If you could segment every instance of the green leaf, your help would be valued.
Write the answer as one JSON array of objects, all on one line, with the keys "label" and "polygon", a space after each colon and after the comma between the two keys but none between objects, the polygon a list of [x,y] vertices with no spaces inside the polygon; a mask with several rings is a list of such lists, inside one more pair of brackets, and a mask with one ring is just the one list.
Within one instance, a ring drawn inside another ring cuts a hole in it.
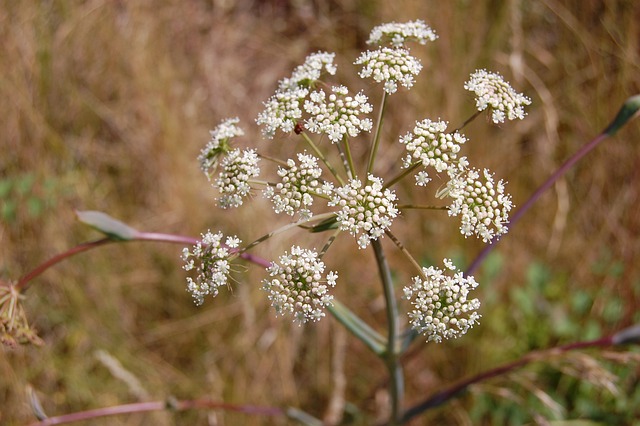
[{"label": "green leaf", "polygon": [[134,239],[139,233],[138,231],[122,222],[113,218],[105,213],[97,211],[76,211],[76,214],[81,222],[86,224],[103,233],[112,240],[116,240],[125,241]]},{"label": "green leaf", "polygon": [[327,308],[332,315],[349,331],[357,338],[363,342],[367,346],[378,356],[383,356],[386,350],[386,339],[379,334],[366,323],[335,298]]},{"label": "green leaf", "polygon": [[610,136],[612,136],[631,119],[637,115],[640,108],[640,95],[636,95],[627,99],[610,125],[605,129],[604,133]]},{"label": "green leaf", "polygon": [[339,226],[337,221],[337,217],[334,216],[327,219],[314,226],[311,228],[311,232],[316,233],[322,232],[333,229],[338,229]]}]

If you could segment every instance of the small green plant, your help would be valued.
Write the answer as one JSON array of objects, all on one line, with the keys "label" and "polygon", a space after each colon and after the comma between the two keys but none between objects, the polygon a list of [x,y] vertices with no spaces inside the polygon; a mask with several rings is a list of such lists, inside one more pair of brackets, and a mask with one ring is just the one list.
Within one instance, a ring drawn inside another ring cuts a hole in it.
[{"label": "small green plant", "polygon": [[[219,231],[206,231],[198,238],[138,231],[100,212],[77,212],[80,220],[106,234],[104,239],[83,244],[44,263],[20,279],[3,287],[1,316],[5,342],[35,342],[20,306],[20,298],[35,276],[65,258],[108,243],[139,240],[186,244],[182,254],[187,288],[196,304],[216,303],[215,295],[243,282],[242,274],[251,263],[267,270],[260,286],[276,315],[286,317],[299,324],[318,322],[329,314],[380,358],[389,375],[386,425],[400,425],[456,396],[470,385],[500,375],[531,362],[545,360],[551,352],[538,353],[436,392],[432,397],[411,407],[406,407],[402,357],[416,340],[441,345],[448,339],[459,338],[479,324],[481,300],[473,292],[481,284],[472,276],[480,261],[552,183],[582,157],[636,114],[640,97],[631,98],[611,126],[563,165],[515,214],[506,183],[489,170],[472,166],[463,149],[470,142],[462,132],[467,124],[486,112],[493,123],[524,119],[530,99],[512,88],[499,73],[475,69],[463,88],[474,94],[476,112],[456,127],[437,117],[418,117],[412,129],[391,139],[382,135],[388,99],[417,84],[424,67],[408,48],[413,43],[424,45],[436,41],[436,33],[422,21],[386,24],[374,28],[367,43],[373,47],[353,60],[360,77],[375,87],[372,97],[334,81],[338,76],[334,53],[313,52],[289,77],[282,79],[256,120],[266,140],[259,145],[246,147],[240,118],[226,118],[211,131],[211,138],[198,157],[201,169],[218,192],[217,205],[224,209],[240,208],[260,193],[273,204],[275,213],[289,217],[289,223],[262,236],[226,235]],[[460,234],[482,240],[488,247],[465,272],[447,258],[435,265],[422,265],[407,249],[393,228],[408,210],[419,210],[430,220],[456,219]],[[341,269],[350,267],[347,261],[337,267],[323,260],[338,238],[350,238],[353,250],[371,250],[378,271],[385,308],[386,330],[378,331],[349,308],[349,300],[338,301],[332,293],[334,287],[351,285],[341,281]],[[130,412],[157,409],[221,408],[263,415],[286,415],[305,424],[323,424],[300,409],[265,409],[233,406],[211,401],[170,401],[163,405],[151,404],[128,407]],[[285,251],[265,260],[251,251],[271,238],[284,238],[292,230],[325,235],[324,244],[311,248],[304,238],[296,240]],[[584,347],[616,345],[638,341],[637,327],[610,336],[556,348],[554,354]],[[409,282],[395,282],[382,239],[387,239],[404,255],[412,269]],[[434,204],[421,205],[403,201],[397,186],[411,182],[414,191],[427,191]],[[375,167],[393,144],[400,144],[406,152],[390,171]],[[291,156],[281,159],[271,157],[262,147],[272,143],[287,144]],[[528,294],[513,294],[525,314],[533,314]],[[61,418],[66,421],[111,414],[118,410],[106,410]],[[539,271],[534,271],[531,288],[538,292]],[[374,415],[362,414],[369,424]]]}]

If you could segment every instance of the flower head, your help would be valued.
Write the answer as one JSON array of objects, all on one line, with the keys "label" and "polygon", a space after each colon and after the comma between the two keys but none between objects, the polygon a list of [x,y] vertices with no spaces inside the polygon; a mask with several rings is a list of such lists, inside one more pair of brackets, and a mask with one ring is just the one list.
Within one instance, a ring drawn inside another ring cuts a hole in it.
[{"label": "flower head", "polygon": [[333,61],[336,54],[324,52],[317,52],[308,56],[303,64],[295,68],[291,76],[280,81],[276,93],[264,103],[265,109],[258,116],[256,120],[258,125],[263,126],[262,130],[263,136],[272,139],[278,129],[286,133],[293,131],[296,125],[302,118],[302,103],[309,94],[309,89],[314,87],[324,71],[332,75],[337,71]]},{"label": "flower head", "polygon": [[332,199],[329,203],[330,206],[336,206],[340,208],[337,214],[337,220],[341,230],[346,230],[357,239],[358,244],[361,249],[367,247],[371,240],[376,240],[384,235],[385,230],[389,229],[393,220],[399,214],[395,203],[396,195],[392,190],[383,188],[382,179],[369,174],[367,183],[363,186],[360,180],[353,179],[343,187],[335,188]]},{"label": "flower head", "polygon": [[275,132],[279,129],[285,133],[289,133],[293,131],[296,124],[302,117],[302,113],[301,104],[308,94],[309,90],[305,88],[295,88],[290,90],[276,92],[271,98],[264,103],[265,109],[259,113],[256,123],[261,126],[263,126],[262,131],[263,136],[270,139],[275,136]]},{"label": "flower head", "polygon": [[495,237],[507,233],[508,214],[512,207],[511,196],[505,192],[505,185],[502,180],[495,182],[492,174],[487,169],[483,169],[482,176],[477,169],[450,168],[448,172],[450,180],[447,185],[447,195],[453,199],[448,211],[450,216],[461,216],[462,222],[460,228],[461,233],[466,237],[474,234],[481,238],[486,243],[490,241]]},{"label": "flower head", "polygon": [[416,41],[423,45],[428,41],[434,41],[438,38],[433,30],[422,20],[418,20],[405,23],[397,23],[393,22],[384,24],[374,27],[366,44],[381,44],[389,41],[394,47],[399,47],[409,41]]},{"label": "flower head", "polygon": [[209,231],[202,235],[202,240],[191,248],[183,248],[182,258],[185,263],[183,268],[187,271],[195,270],[195,279],[187,276],[187,289],[192,295],[196,304],[199,305],[203,304],[205,296],[210,294],[215,297],[218,293],[219,288],[228,284],[228,278],[231,271],[231,260],[235,257],[233,249],[236,249],[241,242],[236,236],[228,237],[223,245],[223,234],[219,232],[214,234]]},{"label": "flower head", "polygon": [[370,113],[372,108],[364,94],[360,93],[352,97],[348,95],[348,90],[345,86],[332,87],[332,94],[328,95],[322,90],[312,92],[309,100],[305,101],[304,108],[310,116],[306,122],[306,127],[310,132],[320,134],[327,134],[330,140],[335,143],[340,142],[345,135],[356,137],[361,131],[370,131],[372,127],[372,121],[368,118],[360,118],[360,115]]},{"label": "flower head", "polygon": [[404,161],[404,167],[407,168],[415,161],[421,161],[423,166],[433,166],[439,173],[447,170],[456,158],[462,144],[466,143],[466,138],[461,134],[456,131],[454,134],[446,133],[447,122],[441,121],[433,121],[426,119],[417,123],[412,133],[408,133],[403,137],[400,138],[400,142],[405,144],[408,154]]},{"label": "flower head", "polygon": [[320,194],[329,195],[332,189],[331,184],[322,184],[319,178],[322,174],[322,170],[317,163],[317,158],[311,155],[298,153],[299,166],[292,158],[287,161],[287,168],[280,167],[277,174],[283,179],[274,186],[270,185],[264,190],[264,195],[273,201],[276,213],[284,212],[292,217],[297,211],[303,219],[308,219],[312,217],[312,212],[308,209],[313,203],[313,196]]},{"label": "flower head", "polygon": [[504,122],[505,118],[510,120],[519,119],[523,119],[526,114],[523,105],[531,105],[531,100],[522,94],[515,91],[503,78],[500,74],[488,72],[483,69],[471,73],[470,80],[464,84],[464,88],[475,93],[476,97],[476,106],[479,112],[489,108],[492,113],[492,122],[498,123]]},{"label": "flower head", "polygon": [[231,149],[229,143],[232,138],[244,135],[243,130],[236,125],[240,120],[236,117],[227,119],[221,122],[215,129],[210,131],[211,139],[203,149],[198,157],[201,169],[209,180],[216,169],[219,161],[219,157],[225,154]]},{"label": "flower head", "polygon": [[479,321],[480,315],[476,312],[480,305],[480,301],[476,298],[468,300],[469,292],[478,285],[473,276],[465,277],[462,272],[457,270],[450,260],[445,259],[444,264],[447,270],[454,272],[453,276],[447,274],[447,272],[434,267],[422,268],[422,276],[414,276],[412,284],[404,287],[404,293],[406,298],[411,301],[413,309],[409,314],[411,324],[414,329],[427,337],[427,341],[440,342],[444,339],[454,338],[464,334]]},{"label": "flower head", "polygon": [[247,196],[251,189],[249,179],[259,176],[260,170],[258,166],[259,158],[255,150],[251,149],[247,150],[234,149],[222,160],[222,169],[214,183],[222,195],[218,199],[219,207],[226,208],[237,207],[243,204],[243,198]]},{"label": "flower head", "polygon": [[384,90],[389,94],[396,93],[398,82],[407,88],[413,87],[414,77],[418,75],[422,68],[422,64],[414,57],[410,55],[408,50],[397,48],[390,48],[384,47],[377,50],[363,52],[359,58],[355,61],[355,65],[364,65],[358,76],[362,78],[372,77],[378,83],[385,81]]},{"label": "flower head", "polygon": [[323,278],[325,266],[315,251],[303,249],[298,246],[292,246],[290,254],[286,252],[280,256],[278,262],[273,262],[267,270],[272,278],[263,280],[263,287],[269,294],[268,298],[278,314],[293,314],[296,322],[303,323],[310,321],[316,321],[325,316],[323,309],[330,304],[333,298],[328,292],[328,287],[334,287],[337,279],[337,273],[331,272]]},{"label": "flower head", "polygon": [[337,70],[333,62],[336,53],[321,52],[317,52],[307,56],[303,64],[295,68],[291,77],[282,80],[279,84],[279,91],[285,91],[303,87],[310,88],[314,86],[321,76],[323,71],[334,76]]}]

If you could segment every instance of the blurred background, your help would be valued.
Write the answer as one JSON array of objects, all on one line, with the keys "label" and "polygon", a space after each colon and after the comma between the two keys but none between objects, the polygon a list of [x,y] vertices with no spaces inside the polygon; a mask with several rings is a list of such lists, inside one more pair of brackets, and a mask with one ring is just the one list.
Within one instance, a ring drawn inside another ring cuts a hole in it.
[{"label": "blurred background", "polygon": [[[381,172],[395,166],[402,153],[396,138],[412,129],[416,120],[442,118],[456,127],[474,112],[473,96],[462,88],[470,73],[479,68],[497,71],[533,101],[525,120],[493,126],[484,115],[465,128],[465,152],[475,167],[488,167],[507,182],[517,207],[570,155],[605,128],[626,98],[640,92],[640,2],[631,0],[385,1],[343,0],[25,1],[0,0],[0,280],[15,280],[51,256],[101,235],[76,221],[73,209],[104,211],[138,229],[195,236],[211,228],[251,241],[283,222],[259,196],[238,210],[220,211],[215,204],[216,194],[199,170],[196,157],[209,138],[208,131],[225,118],[238,116],[246,133],[240,144],[287,157],[302,146],[294,135],[263,141],[254,122],[263,102],[308,54],[318,50],[337,51],[338,79],[354,91],[363,90],[377,107],[381,87],[358,78],[354,62],[375,24],[423,19],[440,37],[435,43],[411,48],[425,66],[412,91],[401,90],[390,98],[384,137],[386,156],[376,164]],[[342,398],[362,410],[344,417],[353,424],[369,424],[384,410],[385,368],[362,344],[348,337],[332,318],[301,328],[274,316],[259,285],[265,272],[254,266],[228,291],[196,308],[186,290],[179,245],[126,243],[87,252],[54,267],[34,281],[23,302],[29,319],[46,345],[4,349],[0,358],[0,423],[11,425],[33,421],[26,390],[32,388],[49,416],[140,401],[207,398],[238,404],[298,407],[327,420],[330,400]],[[639,234],[640,122],[635,121],[596,149],[545,195],[500,244],[476,275],[483,322],[462,339],[438,344],[416,341],[405,359],[408,406],[449,383],[519,357],[532,350],[601,336],[640,320]],[[475,387],[465,395],[422,417],[413,424],[520,424],[581,418],[609,424],[630,424],[640,416],[638,352],[584,351],[550,360]],[[394,231],[420,262],[439,264],[446,255],[464,268],[482,248],[482,243],[459,236],[458,223],[441,212],[409,212],[394,223]],[[380,330],[384,330],[384,305],[371,251],[358,251],[350,238],[336,242],[324,261],[341,275],[335,296]],[[289,424],[284,420],[221,412],[193,411],[128,415],[90,422],[97,425],[204,424]],[[295,243],[314,246],[326,237],[295,232],[257,247],[255,253],[270,259]],[[409,265],[387,240],[385,244],[400,287],[413,275]],[[344,395],[336,384],[345,375]]]}]

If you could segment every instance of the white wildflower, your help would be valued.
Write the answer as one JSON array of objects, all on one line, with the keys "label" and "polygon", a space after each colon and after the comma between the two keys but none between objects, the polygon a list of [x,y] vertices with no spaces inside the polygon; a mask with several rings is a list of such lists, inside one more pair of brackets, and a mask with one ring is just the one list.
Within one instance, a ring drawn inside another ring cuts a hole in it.
[{"label": "white wildflower", "polygon": [[228,208],[241,206],[243,202],[243,198],[249,195],[251,188],[250,183],[250,179],[258,176],[260,172],[258,165],[259,157],[254,149],[246,150],[234,149],[224,158],[221,165],[222,169],[214,183],[222,195],[218,198],[218,202],[221,208]]},{"label": "white wildflower", "polygon": [[479,112],[489,108],[492,113],[492,121],[495,123],[502,123],[506,118],[510,120],[519,119],[523,119],[526,114],[523,105],[531,105],[531,100],[524,95],[515,91],[503,78],[500,74],[488,72],[483,69],[471,73],[470,80],[464,84],[464,88],[475,93],[476,97],[476,106]]},{"label": "white wildflower", "polygon": [[384,47],[377,50],[363,52],[359,58],[355,61],[355,65],[364,65],[359,74],[360,78],[365,78],[372,77],[377,83],[384,82],[384,90],[389,94],[396,92],[398,83],[407,88],[412,87],[416,77],[422,69],[422,65],[417,58],[410,55],[408,50],[399,48],[390,48]]},{"label": "white wildflower", "polygon": [[[450,260],[445,259],[444,264],[447,272],[434,267],[422,268],[423,276],[417,276],[412,279],[413,283],[404,287],[404,293],[406,298],[411,301],[413,308],[409,315],[411,325],[418,332],[426,336],[428,341],[440,342],[444,339],[455,338],[464,334],[478,322],[480,316],[477,312],[480,306],[480,302],[477,298],[469,299],[469,292],[477,287],[477,283],[472,276],[465,277],[462,272],[457,270]],[[454,272],[453,276],[447,274],[448,270]]]},{"label": "white wildflower", "polygon": [[187,276],[187,289],[192,295],[196,304],[201,305],[204,301],[204,297],[210,294],[214,297],[217,295],[220,287],[228,285],[228,280],[231,269],[231,261],[235,256],[234,251],[242,241],[235,236],[226,238],[225,244],[222,244],[223,236],[221,232],[214,234],[208,231],[202,235],[202,240],[191,248],[183,248],[182,258],[185,263],[183,268],[187,271],[195,270],[195,279]]},{"label": "white wildflower", "polygon": [[278,174],[282,180],[274,186],[270,185],[264,191],[265,196],[273,201],[274,205],[274,209],[276,213],[285,213],[292,216],[297,212],[300,214],[301,219],[310,219],[313,213],[308,209],[313,203],[314,196],[321,194],[330,195],[333,186],[324,184],[319,180],[323,170],[318,166],[317,160],[314,156],[301,153],[297,154],[299,165],[292,159],[287,160],[287,168],[279,167]]},{"label": "white wildflower", "polygon": [[400,142],[405,144],[408,154],[404,161],[404,167],[407,168],[416,161],[421,161],[423,166],[433,166],[438,172],[442,172],[448,169],[456,158],[462,144],[466,143],[466,138],[461,134],[457,132],[451,133],[446,133],[447,122],[441,121],[433,121],[426,119],[417,123],[412,133],[408,133],[404,136],[400,138]]},{"label": "white wildflower", "polygon": [[327,96],[323,90],[314,91],[310,95],[310,99],[304,102],[304,109],[310,116],[304,125],[310,132],[318,134],[326,134],[332,142],[337,143],[345,136],[355,137],[362,131],[370,131],[372,127],[372,121],[368,118],[360,118],[361,115],[371,113],[372,107],[367,101],[365,94],[359,93],[353,97],[348,95],[348,90],[345,86],[332,87],[333,93]]},{"label": "white wildflower", "polygon": [[323,273],[325,269],[325,265],[319,258],[315,251],[303,249],[298,246],[292,246],[290,254],[281,255],[278,262],[273,262],[267,270],[272,278],[263,280],[263,288],[269,293],[268,298],[278,314],[293,314],[295,322],[302,323],[309,321],[316,321],[325,316],[324,308],[330,304],[334,297],[328,293],[328,288],[336,286],[337,272],[331,272],[323,279]]},{"label": "white wildflower", "polygon": [[333,196],[328,206],[336,206],[340,208],[337,214],[337,219],[340,229],[347,231],[356,238],[360,248],[366,248],[372,240],[376,240],[384,235],[385,230],[389,229],[393,220],[399,214],[395,203],[396,195],[392,190],[383,188],[382,179],[369,174],[367,183],[363,186],[360,180],[352,179],[344,187],[335,188]]},{"label": "white wildflower", "polygon": [[209,179],[216,170],[220,156],[226,154],[231,148],[229,143],[232,138],[244,135],[243,130],[236,125],[240,122],[238,118],[230,118],[221,122],[215,129],[210,131],[211,139],[203,149],[198,157],[201,169]]},{"label": "white wildflower", "polygon": [[438,38],[433,30],[422,20],[418,20],[405,23],[397,23],[393,22],[384,24],[374,27],[366,44],[380,44],[389,42],[395,47],[399,47],[409,41],[415,41],[423,45],[428,41],[434,41]]},{"label": "white wildflower", "polygon": [[449,216],[461,216],[460,232],[466,237],[474,234],[480,238],[486,243],[491,241],[496,236],[498,237],[508,232],[508,215],[513,206],[510,194],[505,193],[505,185],[502,180],[495,182],[489,170],[484,169],[481,176],[480,172],[475,169],[450,168],[448,172],[450,180],[447,185],[447,195],[453,199],[448,211]]}]

